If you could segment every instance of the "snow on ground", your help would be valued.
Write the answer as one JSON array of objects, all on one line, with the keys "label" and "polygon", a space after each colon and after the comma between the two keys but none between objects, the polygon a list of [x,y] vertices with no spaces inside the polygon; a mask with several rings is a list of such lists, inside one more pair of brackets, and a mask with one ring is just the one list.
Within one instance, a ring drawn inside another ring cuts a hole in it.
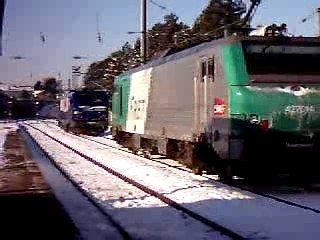
[{"label": "snow on ground", "polygon": [[65,133],[57,129],[54,131],[43,124],[37,124],[37,127],[41,128],[49,134],[58,138],[67,144],[83,152],[89,156],[123,174],[132,178],[141,183],[146,185],[151,188],[164,194],[188,208],[204,216],[249,238],[260,239],[317,239],[320,232],[319,224],[320,215],[312,212],[294,207],[235,188],[216,182],[209,181],[206,178],[182,172],[178,170],[168,168],[160,164],[155,163],[131,154],[125,153],[115,149],[110,149]]},{"label": "snow on ground", "polygon": [[101,240],[110,239],[117,240],[123,239],[119,232],[94,205],[76,189],[70,181],[63,176],[59,170],[55,168],[55,167],[43,153],[30,139],[25,133],[23,135],[27,145],[30,150],[32,157],[39,167],[43,176],[53,191],[55,196],[63,206],[66,211],[76,226],[80,233],[82,238],[80,239],[88,239]]},{"label": "snow on ground", "polygon": [[[283,199],[302,205],[310,207],[316,209],[320,211],[320,193],[314,192],[306,192],[303,190],[304,192],[285,193],[272,191],[273,192],[263,192],[266,194]],[[121,147],[121,146],[111,139],[103,136],[101,137],[96,137],[86,136],[86,138],[104,144],[115,147]],[[169,159],[162,159],[158,158],[157,161],[162,163],[181,168],[191,173],[192,171],[176,161]],[[215,176],[210,175],[210,179],[215,179],[213,180],[219,179]],[[204,176],[206,176],[205,173]]]},{"label": "snow on ground", "polygon": [[[273,192],[263,192],[266,194],[283,199],[294,202],[295,203],[306,206],[311,207],[320,211],[320,194],[315,192],[305,192],[285,193],[277,192],[271,191]],[[118,144],[113,140],[104,136],[99,137],[95,137],[87,136],[85,138],[95,141],[99,143],[106,144],[110,146],[117,147],[122,147]],[[169,159],[164,159],[159,158],[157,161],[162,163],[181,168],[191,173],[192,171],[176,161]],[[216,176],[208,175],[210,179],[214,179],[214,180],[218,179]],[[204,176],[208,176],[206,175],[204,174]]]},{"label": "snow on ground", "polygon": [[[35,130],[28,128],[29,132],[33,135],[55,160],[60,165],[66,170],[81,187],[91,194],[96,200],[100,202],[113,217],[124,226],[127,231],[136,237],[142,239],[229,239],[208,227],[165,204],[156,198],[151,196],[113,176],[67,149]],[[48,128],[48,132],[53,130]]]}]

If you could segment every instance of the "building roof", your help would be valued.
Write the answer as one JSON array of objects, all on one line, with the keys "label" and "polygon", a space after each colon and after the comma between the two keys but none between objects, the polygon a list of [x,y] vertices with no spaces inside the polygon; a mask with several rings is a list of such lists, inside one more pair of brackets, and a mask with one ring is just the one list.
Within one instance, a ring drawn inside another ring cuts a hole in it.
[{"label": "building roof", "polygon": [[0,84],[0,90],[5,91],[22,91],[24,90],[29,91],[33,91],[33,86],[23,85],[18,86],[16,85],[12,85],[1,83]]}]

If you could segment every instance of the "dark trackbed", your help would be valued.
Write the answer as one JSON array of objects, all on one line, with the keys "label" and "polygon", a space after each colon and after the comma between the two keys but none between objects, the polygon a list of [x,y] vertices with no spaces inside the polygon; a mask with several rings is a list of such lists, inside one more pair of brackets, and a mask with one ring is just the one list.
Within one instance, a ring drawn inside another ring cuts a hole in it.
[{"label": "dark trackbed", "polygon": [[78,231],[60,203],[56,199],[50,188],[45,181],[40,171],[31,156],[19,132],[17,131],[10,131],[6,137],[1,167],[0,168],[0,206],[1,218],[0,222],[1,230],[1,239],[64,239],[68,240],[75,239],[81,239]]}]

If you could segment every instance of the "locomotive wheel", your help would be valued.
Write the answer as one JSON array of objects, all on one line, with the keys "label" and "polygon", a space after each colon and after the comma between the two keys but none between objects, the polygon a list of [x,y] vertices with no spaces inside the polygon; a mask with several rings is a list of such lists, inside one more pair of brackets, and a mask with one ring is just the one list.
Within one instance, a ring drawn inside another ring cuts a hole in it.
[{"label": "locomotive wheel", "polygon": [[232,182],[233,176],[232,172],[232,168],[229,164],[225,164],[219,172],[218,174],[219,176],[220,181],[223,182],[228,183]]},{"label": "locomotive wheel", "polygon": [[69,124],[66,124],[65,127],[65,131],[68,132],[70,131],[70,127]]},{"label": "locomotive wheel", "polygon": [[197,175],[202,175],[203,173],[203,171],[201,167],[193,167],[192,170],[193,173]]},{"label": "locomotive wheel", "polygon": [[151,155],[150,151],[144,151],[143,153],[144,157],[148,159],[152,159],[152,155]]}]

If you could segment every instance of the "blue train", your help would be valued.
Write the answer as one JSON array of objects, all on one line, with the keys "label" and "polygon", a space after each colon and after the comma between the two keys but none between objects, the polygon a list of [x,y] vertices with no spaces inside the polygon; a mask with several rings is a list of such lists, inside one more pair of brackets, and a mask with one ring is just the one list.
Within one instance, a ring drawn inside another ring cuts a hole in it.
[{"label": "blue train", "polygon": [[67,131],[71,131],[75,133],[83,133],[98,134],[105,131],[108,126],[108,119],[109,99],[110,95],[107,91],[103,90],[96,90],[83,89],[79,90],[75,90],[67,92],[63,95],[60,101],[60,110],[58,118],[58,122],[60,127]]}]

